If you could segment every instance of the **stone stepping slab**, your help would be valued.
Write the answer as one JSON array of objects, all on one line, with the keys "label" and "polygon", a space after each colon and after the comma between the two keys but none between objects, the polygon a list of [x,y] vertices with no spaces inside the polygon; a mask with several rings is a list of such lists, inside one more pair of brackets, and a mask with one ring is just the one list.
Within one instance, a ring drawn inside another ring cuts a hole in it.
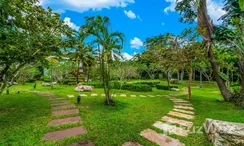
[{"label": "stone stepping slab", "polygon": [[89,141],[81,141],[67,146],[95,146],[92,142],[88,140]]},{"label": "stone stepping slab", "polygon": [[156,97],[153,95],[147,95],[150,97]]},{"label": "stone stepping slab", "polygon": [[127,95],[126,94],[122,94],[119,96],[123,97],[127,97]]},{"label": "stone stepping slab", "polygon": [[173,109],[173,111],[179,112],[187,114],[191,114],[194,115],[194,112],[185,110],[177,109]]},{"label": "stone stepping slab", "polygon": [[132,97],[138,97],[135,95],[129,95]]},{"label": "stone stepping slab", "polygon": [[78,114],[79,112],[79,110],[78,109],[75,109],[71,110],[66,110],[54,111],[53,110],[52,115],[65,115]]},{"label": "stone stepping slab", "polygon": [[67,95],[69,99],[70,98],[74,98],[76,96],[72,95]]},{"label": "stone stepping slab", "polygon": [[174,108],[183,109],[194,110],[194,108],[192,107],[183,106],[179,106],[175,105]]},{"label": "stone stepping slab", "polygon": [[147,97],[144,95],[139,95],[139,97]]},{"label": "stone stepping slab", "polygon": [[111,97],[116,97],[118,95],[114,94],[111,94]]},{"label": "stone stepping slab", "polygon": [[144,130],[139,134],[148,140],[158,144],[158,145],[163,146],[184,146],[186,145],[182,143],[177,139],[175,139],[166,135],[162,134],[160,134],[150,129],[145,129],[147,130]]},{"label": "stone stepping slab", "polygon": [[66,101],[62,101],[64,102],[59,102],[51,104],[51,106],[57,106],[70,104],[70,102]]},{"label": "stone stepping slab", "polygon": [[179,103],[174,103],[175,105],[180,106],[194,106],[191,104],[185,103],[181,103],[177,102]]},{"label": "stone stepping slab", "polygon": [[52,98],[47,100],[51,101],[55,101],[62,100],[66,100],[63,98]]},{"label": "stone stepping slab", "polygon": [[56,110],[65,109],[75,108],[77,107],[73,104],[69,104],[71,105],[65,105],[52,107],[52,110]]},{"label": "stone stepping slab", "polygon": [[194,119],[194,116],[193,115],[189,115],[185,114],[172,111],[171,111],[167,114],[169,115],[178,117],[188,119]]},{"label": "stone stepping slab", "polygon": [[51,132],[44,135],[44,139],[47,140],[56,140],[63,139],[68,137],[82,135],[87,133],[87,130],[82,126],[78,127],[76,127],[67,129],[54,132]]},{"label": "stone stepping slab", "polygon": [[154,123],[153,126],[162,130],[166,132],[167,132],[181,136],[186,136],[188,135],[188,131],[183,129],[183,128],[175,126],[176,125],[171,125],[164,123],[163,123],[159,121],[158,121]]},{"label": "stone stepping slab", "polygon": [[136,142],[126,142],[121,146],[142,146],[142,145]]},{"label": "stone stepping slab", "polygon": [[180,100],[171,100],[175,103],[190,103],[188,101]]},{"label": "stone stepping slab", "polygon": [[173,118],[171,117],[166,116],[162,117],[162,120],[168,122],[177,124],[188,127],[189,130],[193,125],[193,123],[189,121],[182,120]]},{"label": "stone stepping slab", "polygon": [[88,95],[84,94],[80,94],[81,97],[86,97]]},{"label": "stone stepping slab", "polygon": [[105,94],[101,94],[101,96],[105,96]]},{"label": "stone stepping slab", "polygon": [[70,124],[79,122],[81,119],[78,115],[77,117],[72,117],[68,118],[58,119],[53,120],[48,123],[48,126],[54,126],[64,124]]},{"label": "stone stepping slab", "polygon": [[98,96],[98,94],[91,94],[91,96]]}]

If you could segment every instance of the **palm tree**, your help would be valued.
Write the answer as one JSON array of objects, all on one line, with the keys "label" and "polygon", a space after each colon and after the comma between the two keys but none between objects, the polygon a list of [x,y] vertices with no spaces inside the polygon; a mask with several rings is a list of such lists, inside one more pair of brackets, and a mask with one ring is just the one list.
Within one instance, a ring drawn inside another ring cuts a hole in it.
[{"label": "palm tree", "polygon": [[[123,33],[119,32],[111,32],[108,27],[109,27],[109,23],[110,21],[108,17],[99,16],[95,17],[90,17],[86,18],[86,25],[90,34],[96,37],[96,39],[92,42],[98,44],[98,48],[100,57],[101,75],[104,86],[104,90],[106,97],[106,102],[108,105],[113,104],[113,101],[112,101],[109,93],[110,89],[109,85],[110,79],[110,65],[116,57],[121,56],[121,52],[124,42],[124,37]],[[99,47],[102,46],[102,49]]]},{"label": "palm tree", "polygon": [[85,67],[86,67],[91,64],[92,61],[95,60],[94,57],[95,52],[92,47],[92,46],[86,43],[85,40],[87,36],[87,34],[82,31],[84,30],[80,29],[80,31],[77,36],[76,38],[76,42],[72,51],[72,48],[68,54],[68,55],[73,61],[77,62],[77,67],[76,80],[77,84],[79,83],[79,79],[80,69],[81,64]]}]

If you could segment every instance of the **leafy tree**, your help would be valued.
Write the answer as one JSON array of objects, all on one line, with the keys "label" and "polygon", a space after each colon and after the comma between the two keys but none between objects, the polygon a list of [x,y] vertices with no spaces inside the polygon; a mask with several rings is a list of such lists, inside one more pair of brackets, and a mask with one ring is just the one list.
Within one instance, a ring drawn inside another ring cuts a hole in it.
[{"label": "leafy tree", "polygon": [[40,6],[36,5],[37,0],[31,0],[25,1],[13,0],[11,1],[1,1],[0,6],[0,11],[1,15],[0,20],[0,70],[0,83],[1,81],[0,94],[4,90],[6,86],[8,81],[15,76],[17,72],[27,64],[40,61],[48,56],[61,54],[61,48],[65,48],[71,45],[73,31],[60,19],[60,15],[54,12],[49,8],[46,10]]}]

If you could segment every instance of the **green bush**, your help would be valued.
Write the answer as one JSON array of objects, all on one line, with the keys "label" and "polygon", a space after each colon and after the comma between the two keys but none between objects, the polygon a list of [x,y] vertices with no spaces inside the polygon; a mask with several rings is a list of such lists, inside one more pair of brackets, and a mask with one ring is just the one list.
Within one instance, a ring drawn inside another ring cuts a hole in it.
[{"label": "green bush", "polygon": [[151,86],[151,87],[155,87],[157,85],[161,83],[157,81],[143,81],[141,82],[137,82],[134,84],[145,84]]},{"label": "green bush", "polygon": [[115,89],[119,89],[132,91],[141,92],[150,92],[152,91],[152,87],[146,84],[130,83],[115,81],[113,82],[111,82],[111,88]]},{"label": "green bush", "polygon": [[101,82],[86,82],[85,85],[92,86],[94,86],[96,88],[103,88],[103,83]]},{"label": "green bush", "polygon": [[[169,90],[168,86],[162,85],[156,85],[156,88],[160,90]],[[170,88],[178,88],[178,86],[170,86]]]}]

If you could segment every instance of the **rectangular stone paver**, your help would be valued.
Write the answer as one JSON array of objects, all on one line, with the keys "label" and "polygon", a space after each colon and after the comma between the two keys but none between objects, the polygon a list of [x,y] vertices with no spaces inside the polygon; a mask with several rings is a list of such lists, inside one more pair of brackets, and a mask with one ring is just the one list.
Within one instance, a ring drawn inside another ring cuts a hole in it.
[{"label": "rectangular stone paver", "polygon": [[182,120],[173,118],[168,116],[164,116],[163,118],[162,116],[162,120],[164,120],[164,121],[177,124],[188,127],[190,129],[193,125],[193,123],[189,121]]},{"label": "rectangular stone paver", "polygon": [[71,105],[65,105],[52,107],[53,110],[66,109],[73,108],[77,107],[73,104],[69,104]]},{"label": "rectangular stone paver", "polygon": [[111,94],[111,97],[116,97],[118,95],[114,94]]},{"label": "rectangular stone paver", "polygon": [[153,95],[147,95],[150,97],[156,97]]},{"label": "rectangular stone paver", "polygon": [[191,104],[186,103],[182,103],[176,102],[178,103],[174,103],[175,105],[180,106],[194,106]]},{"label": "rectangular stone paver", "polygon": [[54,111],[53,110],[52,115],[66,115],[75,114],[79,113],[79,110],[77,109],[73,109],[75,110],[68,110]]},{"label": "rectangular stone paver", "polygon": [[160,146],[186,146],[178,140],[163,134],[160,134],[150,129],[145,129],[147,130],[144,130],[139,134],[148,140],[152,142],[156,143]]},{"label": "rectangular stone paver", "polygon": [[86,97],[88,95],[84,94],[80,94],[81,97]]},{"label": "rectangular stone paver", "polygon": [[105,96],[105,94],[100,95],[103,96]]},{"label": "rectangular stone paver", "polygon": [[124,94],[119,95],[122,97],[126,97],[128,95]]},{"label": "rectangular stone paver", "polygon": [[173,109],[173,111],[179,112],[187,114],[191,114],[194,115],[194,112],[185,110],[177,109]]},{"label": "rectangular stone paver", "polygon": [[91,94],[91,96],[98,96],[98,94]]},{"label": "rectangular stone paver", "polygon": [[70,98],[74,98],[76,96],[72,95],[67,95],[69,99]]},{"label": "rectangular stone paver", "polygon": [[141,97],[147,97],[144,95],[138,95]]},{"label": "rectangular stone paver", "polygon": [[135,95],[129,95],[132,97],[138,97]]},{"label": "rectangular stone paver", "polygon": [[60,102],[51,104],[52,108],[54,106],[66,105],[71,103],[67,101],[62,101],[64,102]]},{"label": "rectangular stone paver", "polygon": [[175,103],[179,103],[177,102],[182,103],[190,103],[188,101],[184,100],[171,100]]},{"label": "rectangular stone paver", "polygon": [[96,146],[90,141],[82,141],[75,143],[68,146]]},{"label": "rectangular stone paver", "polygon": [[67,129],[54,132],[51,132],[44,135],[44,139],[47,140],[56,140],[63,139],[68,137],[82,135],[87,133],[87,130],[82,126],[78,127],[72,128]]},{"label": "rectangular stone paver", "polygon": [[126,142],[121,146],[142,146],[142,145],[136,142],[134,142],[128,141],[130,142]]},{"label": "rectangular stone paver", "polygon": [[49,122],[48,125],[51,126],[59,125],[64,124],[69,124],[78,122],[82,119],[78,116],[77,117],[73,117],[60,119],[56,119]]},{"label": "rectangular stone paver", "polygon": [[182,106],[179,106],[175,105],[174,108],[181,109],[195,110],[194,109],[193,107]]},{"label": "rectangular stone paver", "polygon": [[55,100],[51,101],[51,103],[59,103],[67,101],[68,100]]},{"label": "rectangular stone paver", "polygon": [[193,115],[189,115],[177,112],[170,111],[168,114],[172,116],[181,117],[181,118],[190,119],[194,119],[194,116]]},{"label": "rectangular stone paver", "polygon": [[188,131],[183,129],[183,128],[175,126],[176,125],[171,125],[157,121],[157,122],[154,123],[153,126],[162,130],[166,132],[167,132],[181,136],[186,136],[188,135]]}]

